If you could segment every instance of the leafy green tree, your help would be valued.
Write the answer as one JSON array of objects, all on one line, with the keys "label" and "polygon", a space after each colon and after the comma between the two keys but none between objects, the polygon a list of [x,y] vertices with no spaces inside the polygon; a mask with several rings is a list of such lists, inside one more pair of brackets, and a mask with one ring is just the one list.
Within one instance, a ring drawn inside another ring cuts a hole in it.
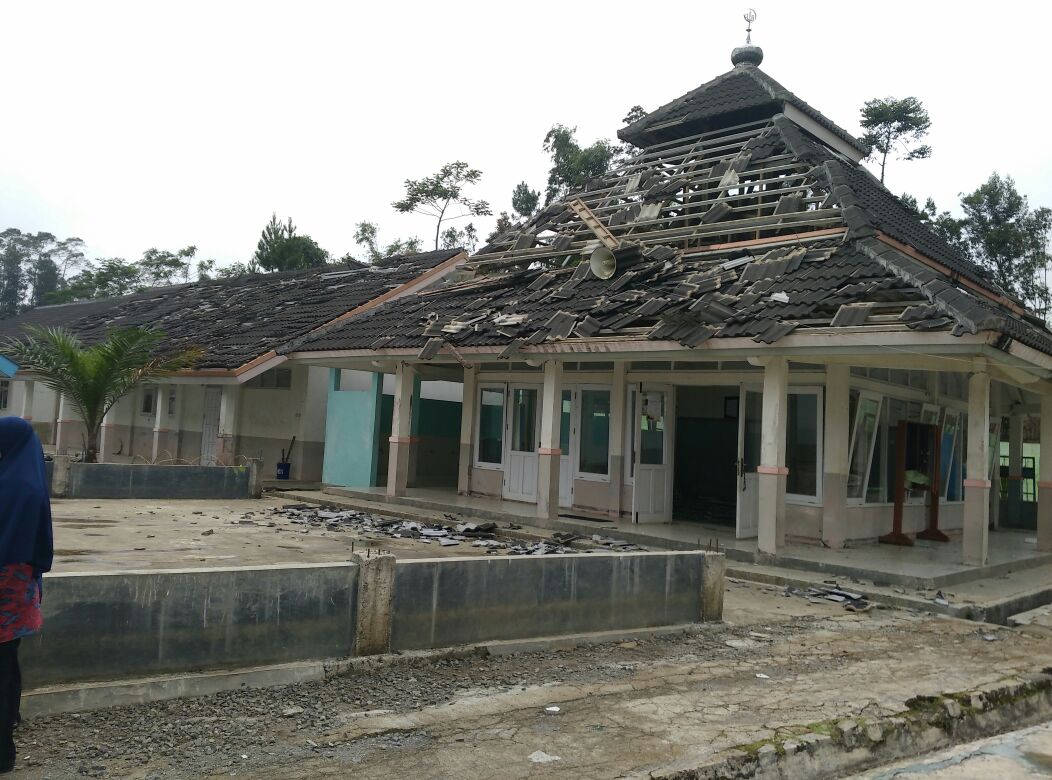
[{"label": "leafy green tree", "polygon": [[139,263],[140,270],[143,280],[147,285],[154,286],[170,285],[179,280],[186,282],[190,281],[192,262],[197,250],[196,246],[191,245],[174,252],[152,248],[145,251]]},{"label": "leafy green tree", "polygon": [[375,265],[382,265],[384,260],[389,257],[417,253],[421,251],[421,240],[416,237],[405,239],[396,239],[385,244],[381,244],[379,238],[379,229],[376,223],[365,221],[356,224],[354,236],[355,242],[365,249],[368,262]]},{"label": "leafy green tree", "polygon": [[265,271],[289,271],[325,265],[329,260],[329,254],[308,236],[297,234],[290,217],[286,223],[281,223],[273,213],[271,219],[263,230],[252,262]]},{"label": "leafy green tree", "polygon": [[86,268],[76,275],[62,288],[48,295],[44,301],[51,304],[96,298],[119,296],[142,290],[144,286],[142,271],[139,265],[117,257],[101,259],[89,264]]},{"label": "leafy green tree", "polygon": [[166,354],[161,351],[162,333],[151,329],[135,328],[110,331],[105,341],[86,347],[77,336],[65,329],[28,326],[24,339],[9,339],[5,352],[24,370],[37,376],[42,383],[68,400],[86,426],[85,462],[97,462],[99,433],[104,416],[118,400],[143,381],[189,367],[200,359],[201,353],[198,349]]},{"label": "leafy green tree", "polygon": [[622,123],[627,126],[646,116],[648,112],[645,111],[638,103],[630,108],[622,120]]},{"label": "leafy green tree", "polygon": [[45,232],[34,233],[23,232],[15,228],[9,228],[0,233],[0,255],[3,259],[3,287],[1,296],[6,302],[3,306],[4,311],[11,313],[21,308],[40,305],[53,293],[64,286],[69,273],[84,264],[83,243],[78,237],[59,240],[52,234]]},{"label": "leafy green tree", "polygon": [[29,306],[33,307],[44,305],[52,295],[56,293],[64,282],[60,274],[59,267],[50,255],[40,255],[34,259],[28,270],[27,279],[31,290]]},{"label": "leafy green tree", "polygon": [[545,204],[549,204],[571,190],[583,188],[589,180],[601,176],[607,172],[618,158],[620,153],[618,147],[606,140],[598,140],[586,148],[579,145],[575,137],[576,129],[557,124],[550,129],[543,140],[543,150],[551,156],[552,166],[549,171]]},{"label": "leafy green tree", "polygon": [[927,198],[925,203],[922,207],[915,197],[905,193],[900,199],[915,215],[919,219],[950,245],[969,256],[970,250],[964,237],[965,220],[954,217],[948,210],[939,211],[932,197]]},{"label": "leafy green tree", "polygon": [[516,185],[512,193],[511,203],[513,210],[522,221],[530,218],[534,214],[538,207],[540,199],[540,192],[531,189],[525,181]]},{"label": "leafy green tree", "polygon": [[[434,248],[439,250],[444,221],[470,216],[486,216],[492,213],[488,201],[470,199],[464,191],[467,186],[477,184],[481,179],[483,173],[460,160],[442,166],[436,174],[417,180],[405,180],[405,197],[391,204],[400,213],[418,213],[434,218],[436,222]],[[449,209],[454,206],[459,207],[460,214],[450,215]]]},{"label": "leafy green tree", "polygon": [[450,249],[461,248],[466,249],[469,253],[474,251],[477,245],[478,239],[478,234],[476,229],[472,223],[468,223],[463,229],[459,229],[453,226],[448,227],[442,234],[441,239],[441,249]]},{"label": "leafy green tree", "polygon": [[4,244],[3,252],[0,256],[0,318],[10,317],[18,313],[21,307],[27,284],[23,267],[23,256],[14,242],[9,241]]},{"label": "leafy green tree", "polygon": [[1031,209],[1027,197],[1019,193],[1012,178],[995,172],[977,190],[962,197],[961,204],[964,212],[963,235],[974,261],[989,271],[994,281],[1007,291],[1036,309],[1046,309],[1049,303],[1049,291],[1039,276],[1049,262],[1047,241],[1052,222],[1052,210],[1042,207]]},{"label": "leafy green tree", "polygon": [[898,159],[909,160],[928,158],[932,153],[931,146],[920,143],[931,127],[930,117],[922,102],[911,96],[901,99],[890,97],[866,101],[861,111],[861,126],[865,132],[860,141],[871,148],[869,159],[880,160],[880,182],[884,182],[886,164],[889,154],[896,149],[903,155]]}]

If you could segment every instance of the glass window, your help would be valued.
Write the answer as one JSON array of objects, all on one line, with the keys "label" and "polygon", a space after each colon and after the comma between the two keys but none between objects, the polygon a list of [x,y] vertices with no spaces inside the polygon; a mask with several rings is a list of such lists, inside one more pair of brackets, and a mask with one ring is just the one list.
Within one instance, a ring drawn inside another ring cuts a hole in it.
[{"label": "glass window", "polygon": [[512,432],[511,449],[518,452],[535,452],[537,447],[536,427],[537,423],[537,400],[538,390],[531,388],[513,388],[512,393]]},{"label": "glass window", "polygon": [[167,414],[170,417],[174,417],[177,409],[177,394],[175,388],[172,388],[169,393],[167,404],[168,405]]},{"label": "glass window", "polygon": [[568,455],[570,446],[570,433],[572,418],[572,391],[563,389],[561,397],[560,438],[560,448],[562,455]]},{"label": "glass window", "polygon": [[870,470],[870,462],[878,428],[881,405],[881,397],[867,394],[859,394],[853,429],[847,491],[847,498],[862,499],[865,493],[866,479]]},{"label": "glass window", "polygon": [[580,409],[579,472],[588,474],[607,475],[609,470],[610,395],[610,390],[582,389],[580,393]]},{"label": "glass window", "polygon": [[940,452],[940,486],[943,499],[951,501],[960,500],[960,481],[959,477],[960,465],[959,453],[960,427],[961,413],[947,409],[942,430],[942,438]]},{"label": "glass window", "polygon": [[886,457],[885,479],[886,489],[886,500],[892,503],[895,499],[897,459],[898,428],[900,420],[908,420],[909,412],[908,402],[899,399],[889,398],[887,402],[888,409],[886,417],[886,443],[885,447]]},{"label": "glass window", "polygon": [[[249,386],[264,389],[289,389],[291,386],[291,378],[292,370],[289,368],[279,368],[266,371],[256,377],[251,381]],[[339,386],[335,388],[339,390]]]},{"label": "glass window", "polygon": [[788,471],[786,490],[789,494],[811,497],[817,497],[818,480],[818,440],[819,430],[817,393],[789,393],[787,400],[787,423],[786,464]]},{"label": "glass window", "polygon": [[637,438],[638,425],[635,424],[637,393],[636,389],[630,388],[627,394],[627,404],[626,413],[627,421],[624,427],[626,440],[625,445],[625,457],[626,479],[631,483],[634,479],[634,470],[636,458]]},{"label": "glass window", "polygon": [[887,420],[889,412],[890,399],[885,398],[881,411],[877,437],[871,460],[871,465],[865,495],[865,503],[879,503],[886,500],[885,485],[885,478],[887,471],[885,464],[889,452],[888,447],[888,425]]},{"label": "glass window", "polygon": [[665,396],[664,392],[655,392],[651,391],[642,393],[642,408],[639,422],[640,440],[640,464],[653,465],[660,465],[664,463],[664,453],[665,423],[664,418]]},{"label": "glass window", "polygon": [[504,409],[504,392],[502,388],[487,388],[483,387],[480,394],[479,415],[479,422],[478,461],[483,463],[502,464],[503,444]]},{"label": "glass window", "polygon": [[142,395],[141,413],[145,415],[154,414],[155,410],[155,404],[157,391],[156,388],[144,388]]},{"label": "glass window", "polygon": [[10,384],[9,380],[0,380],[0,409],[7,409],[9,404],[9,400]]}]

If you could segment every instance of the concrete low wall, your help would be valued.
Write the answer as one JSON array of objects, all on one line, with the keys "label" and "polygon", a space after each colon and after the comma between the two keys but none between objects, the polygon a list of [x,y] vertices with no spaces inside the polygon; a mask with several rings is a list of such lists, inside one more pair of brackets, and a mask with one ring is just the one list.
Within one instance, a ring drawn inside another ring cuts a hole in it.
[{"label": "concrete low wall", "polygon": [[278,567],[144,571],[122,573],[45,575],[43,607],[45,626],[40,634],[24,641],[21,656],[26,687],[251,666],[344,656],[355,641],[358,566],[351,563],[286,565]]},{"label": "concrete low wall", "polygon": [[261,496],[261,478],[258,461],[252,461],[246,466],[215,466],[91,463],[71,463],[59,457],[52,466],[55,472],[65,470],[65,474],[52,476],[52,494],[69,498],[114,499],[245,499]]},{"label": "concrete low wall", "polygon": [[[722,617],[722,559],[700,551],[679,553],[573,554],[554,556],[447,559],[399,561],[395,573],[391,647],[395,650],[413,650],[489,641],[684,624]],[[719,569],[718,603],[705,603],[704,584],[707,569],[711,577]]]},{"label": "concrete low wall", "polygon": [[563,636],[684,624],[722,619],[725,560],[722,555],[702,552],[614,554],[602,553],[536,557],[462,558],[397,561],[385,555],[343,564],[313,564],[234,568],[46,575],[44,583],[44,630],[24,642],[22,656],[26,688],[221,670],[379,654],[403,650],[443,648],[489,641]]}]

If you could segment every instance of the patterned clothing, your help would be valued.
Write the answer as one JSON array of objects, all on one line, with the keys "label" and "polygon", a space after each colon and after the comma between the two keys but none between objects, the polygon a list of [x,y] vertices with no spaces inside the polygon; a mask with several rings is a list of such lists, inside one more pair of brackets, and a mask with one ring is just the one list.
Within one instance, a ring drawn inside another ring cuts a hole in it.
[{"label": "patterned clothing", "polygon": [[39,631],[42,625],[42,617],[40,607],[40,589],[32,567],[28,564],[10,564],[0,567],[0,643],[4,643],[30,635]]}]

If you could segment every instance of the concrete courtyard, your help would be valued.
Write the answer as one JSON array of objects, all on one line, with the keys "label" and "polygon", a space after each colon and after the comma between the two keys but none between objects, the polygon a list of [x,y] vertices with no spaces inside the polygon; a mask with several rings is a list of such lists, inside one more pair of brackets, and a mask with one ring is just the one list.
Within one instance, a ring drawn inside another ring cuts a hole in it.
[{"label": "concrete courtyard", "polygon": [[300,526],[270,512],[295,501],[274,495],[255,500],[223,501],[174,500],[168,501],[132,500],[57,499],[52,503],[55,543],[55,572],[74,572],[259,565],[286,563],[323,563],[348,561],[353,552],[388,551],[400,558],[427,558],[486,554],[467,543],[449,547],[346,530],[336,531]]}]

